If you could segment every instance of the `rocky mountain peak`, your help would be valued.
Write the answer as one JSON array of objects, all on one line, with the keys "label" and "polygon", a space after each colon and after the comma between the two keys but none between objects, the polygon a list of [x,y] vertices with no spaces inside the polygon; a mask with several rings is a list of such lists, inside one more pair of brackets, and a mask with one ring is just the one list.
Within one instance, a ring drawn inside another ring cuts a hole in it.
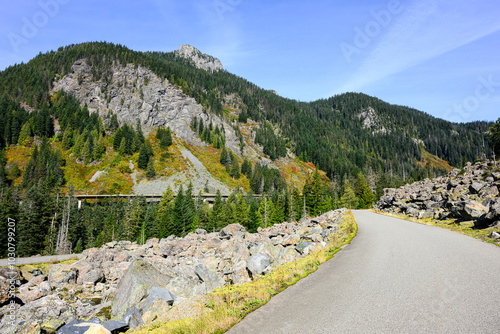
[{"label": "rocky mountain peak", "polygon": [[180,56],[192,60],[197,68],[203,69],[207,71],[216,71],[223,70],[223,67],[219,59],[213,57],[207,54],[202,54],[199,50],[192,46],[187,44],[185,44],[180,46],[180,47],[175,53]]}]

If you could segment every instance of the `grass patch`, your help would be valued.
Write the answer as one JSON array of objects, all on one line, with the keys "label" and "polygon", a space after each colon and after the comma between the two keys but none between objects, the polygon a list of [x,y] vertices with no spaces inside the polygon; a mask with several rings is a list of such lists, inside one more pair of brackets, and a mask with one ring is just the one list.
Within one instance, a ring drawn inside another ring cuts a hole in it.
[{"label": "grass patch", "polygon": [[421,150],[422,154],[422,161],[418,162],[422,167],[426,167],[426,165],[429,165],[434,168],[441,169],[448,171],[448,172],[452,170],[453,168],[448,162],[428,152],[424,149]]},{"label": "grass patch", "polygon": [[388,213],[377,210],[369,210],[371,211],[380,214],[413,222],[431,226],[435,226],[460,233],[474,238],[500,246],[500,243],[495,239],[486,237],[493,231],[500,231],[500,229],[498,228],[474,229],[474,222],[462,222],[458,223],[455,219],[440,220],[436,220],[431,218],[424,219],[414,218],[407,215],[402,214],[398,214]]},{"label": "grass patch", "polygon": [[319,265],[333,257],[344,245],[349,244],[357,232],[357,226],[353,216],[350,211],[344,217],[339,230],[331,237],[329,246],[313,254],[309,255],[294,262],[283,265],[277,268],[271,273],[257,279],[252,282],[239,285],[228,286],[216,290],[207,296],[208,300],[203,307],[210,309],[210,312],[205,312],[196,319],[184,319],[172,322],[155,322],[149,327],[129,331],[128,333],[216,333],[223,333],[240,321],[248,314],[268,302],[272,297],[318,269]]},{"label": "grass patch", "polygon": [[50,265],[55,264],[59,264],[70,265],[78,261],[78,259],[69,259],[69,260],[40,263],[32,264],[21,265],[15,266],[23,272],[28,272],[37,269],[41,270],[44,274],[48,274]]}]

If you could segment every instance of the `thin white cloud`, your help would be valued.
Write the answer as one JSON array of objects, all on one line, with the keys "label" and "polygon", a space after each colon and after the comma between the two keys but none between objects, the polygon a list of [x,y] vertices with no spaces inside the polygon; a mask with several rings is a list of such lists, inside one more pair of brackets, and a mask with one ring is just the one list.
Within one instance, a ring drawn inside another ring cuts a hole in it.
[{"label": "thin white cloud", "polygon": [[385,34],[374,38],[374,43],[379,39],[378,43],[352,77],[336,92],[357,91],[389,76],[403,71],[414,66],[472,42],[500,30],[500,22],[495,11],[488,11],[488,5],[486,0],[473,1],[416,0],[401,14],[393,18],[394,22],[390,23]]}]

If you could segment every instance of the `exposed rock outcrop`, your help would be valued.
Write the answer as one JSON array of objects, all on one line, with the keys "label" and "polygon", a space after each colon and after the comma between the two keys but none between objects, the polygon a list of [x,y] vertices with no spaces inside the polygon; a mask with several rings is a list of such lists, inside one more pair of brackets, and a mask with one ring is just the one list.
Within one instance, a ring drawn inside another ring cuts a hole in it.
[{"label": "exposed rock outcrop", "polygon": [[174,52],[178,55],[191,60],[197,68],[203,69],[207,71],[216,71],[223,70],[223,67],[219,59],[215,58],[212,56],[206,54],[202,54],[199,50],[194,47],[190,45],[184,44],[186,45],[181,45],[179,49]]},{"label": "exposed rock outcrop", "polygon": [[487,161],[474,164],[468,163],[463,170],[454,169],[446,176],[425,180],[404,186],[397,189],[389,188],[384,190],[384,194],[374,208],[386,212],[403,213],[413,217],[424,218],[432,218],[440,220],[450,218],[460,221],[474,221],[476,228],[483,228],[500,224],[500,171],[493,161]]},{"label": "exposed rock outcrop", "polygon": [[[190,128],[190,122],[195,116],[208,122],[209,118],[208,114],[204,112],[203,107],[196,102],[194,98],[187,96],[179,88],[165,80],[161,79],[151,71],[143,67],[130,64],[113,64],[110,69],[108,79],[95,80],[92,67],[87,62],[85,58],[75,62],[72,67],[73,71],[54,83],[53,91],[63,90],[75,96],[82,104],[86,104],[90,112],[97,112],[105,120],[109,113],[115,113],[120,124],[126,123],[134,126],[139,119],[145,134],[160,126],[169,126],[176,135],[185,141],[194,145],[204,145]],[[213,124],[222,123],[217,118]]]}]

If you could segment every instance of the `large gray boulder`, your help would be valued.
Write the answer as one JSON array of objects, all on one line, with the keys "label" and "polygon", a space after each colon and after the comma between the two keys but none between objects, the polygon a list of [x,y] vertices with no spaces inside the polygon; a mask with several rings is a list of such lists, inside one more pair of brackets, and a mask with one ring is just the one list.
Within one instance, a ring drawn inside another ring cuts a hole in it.
[{"label": "large gray boulder", "polygon": [[170,277],[162,274],[162,273],[150,264],[141,259],[138,259],[133,261],[119,283],[117,289],[112,305],[112,319],[121,319],[127,312],[129,310],[135,307],[139,308],[139,309],[143,307],[149,294],[153,287],[165,288],[170,281]]},{"label": "large gray boulder", "polygon": [[70,265],[60,264],[52,264],[49,268],[48,282],[51,288],[56,288],[66,284],[73,284],[77,283],[78,269]]},{"label": "large gray boulder", "polygon": [[229,224],[220,231],[219,234],[221,238],[228,238],[232,237],[239,236],[243,238],[246,234],[247,233],[246,228],[239,224]]},{"label": "large gray boulder", "polygon": [[174,297],[169,290],[164,288],[160,288],[155,286],[151,290],[145,303],[142,310],[144,314],[152,305],[153,305],[155,301],[160,300],[164,300],[171,306],[173,305],[174,301]]},{"label": "large gray boulder", "polygon": [[253,278],[254,278],[265,273],[267,268],[271,265],[272,261],[271,257],[266,253],[261,253],[254,255],[249,258],[247,265],[248,270],[251,272]]},{"label": "large gray boulder", "polygon": [[206,292],[210,292],[217,288],[221,287],[225,285],[225,280],[222,275],[215,271],[210,269],[210,267],[204,264],[201,264],[196,267],[196,273],[200,280],[204,282],[208,291]]},{"label": "large gray boulder", "polygon": [[478,219],[482,216],[487,214],[489,210],[488,209],[487,207],[476,201],[470,200],[472,201],[465,201],[463,204],[463,208],[460,212],[462,217],[467,220],[473,220]]}]

